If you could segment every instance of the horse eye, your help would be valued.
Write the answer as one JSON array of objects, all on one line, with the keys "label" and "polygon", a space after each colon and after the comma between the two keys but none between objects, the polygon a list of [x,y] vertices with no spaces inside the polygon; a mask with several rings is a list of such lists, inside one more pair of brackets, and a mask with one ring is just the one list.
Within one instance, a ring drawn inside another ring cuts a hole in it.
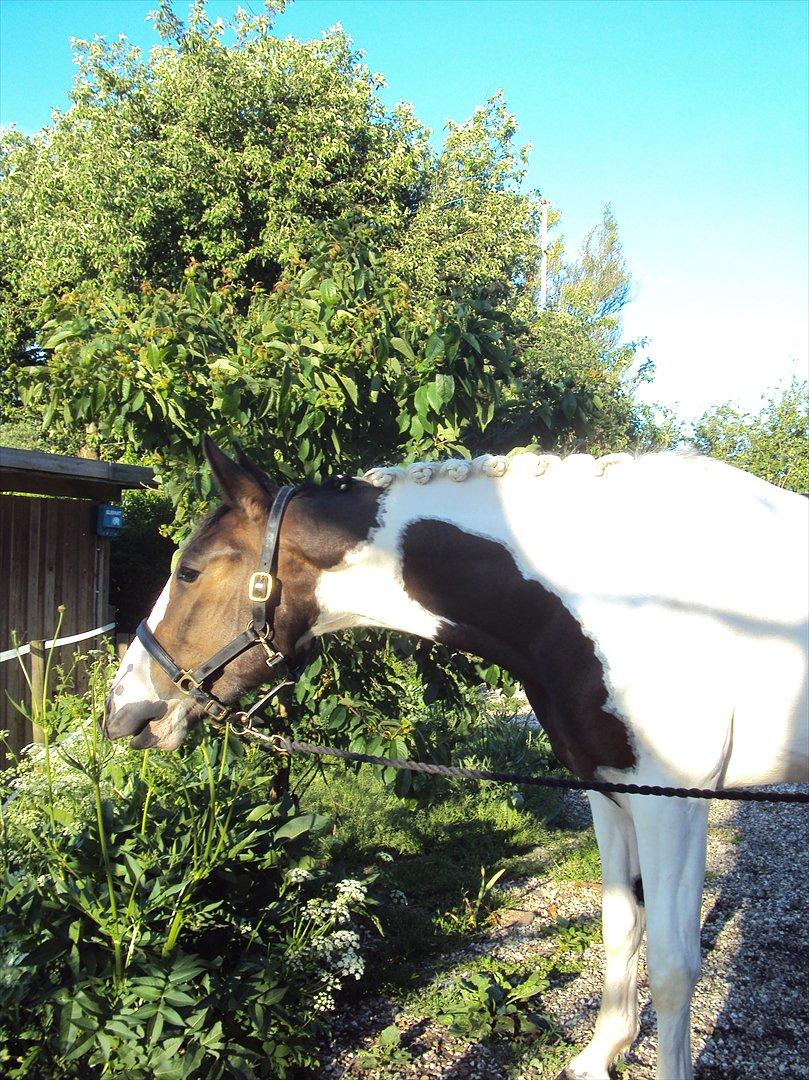
[{"label": "horse eye", "polygon": [[194,582],[199,577],[200,571],[181,565],[177,572],[177,577],[179,581],[189,583]]}]

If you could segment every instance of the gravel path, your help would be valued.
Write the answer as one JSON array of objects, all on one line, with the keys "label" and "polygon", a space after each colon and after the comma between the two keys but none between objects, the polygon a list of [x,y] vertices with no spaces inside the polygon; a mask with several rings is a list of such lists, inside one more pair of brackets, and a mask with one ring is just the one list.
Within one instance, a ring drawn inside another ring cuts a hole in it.
[{"label": "gravel path", "polygon": [[[703,903],[703,971],[694,996],[692,1026],[697,1080],[809,1080],[809,1058],[805,1047],[809,1024],[809,915],[806,894],[809,877],[809,823],[806,808],[786,805],[713,803],[710,812],[707,880]],[[338,1022],[335,1041],[317,1075],[323,1079],[363,1077],[368,1080],[504,1080],[509,1075],[496,1049],[451,1038],[445,1029],[420,1016],[401,1015],[388,1000],[367,1001]],[[598,916],[601,888],[594,883],[531,880],[521,883],[511,894],[514,910],[504,924],[467,952],[468,958],[483,951],[503,960],[522,961],[553,948],[546,929],[559,917]],[[580,976],[543,996],[545,1010],[562,1020],[566,1036],[578,1047],[587,1041],[598,1009],[603,952],[600,943],[587,948]],[[656,1043],[653,1012],[643,963],[640,974],[641,1032],[629,1056],[626,1076],[634,1080],[653,1080]],[[384,1027],[395,1021],[414,1060],[363,1071],[355,1067],[356,1050],[369,1046]],[[542,1080],[555,1074],[559,1065],[548,1060],[509,1074],[517,1080]],[[583,823],[590,815],[582,795],[567,796],[568,817]]]}]

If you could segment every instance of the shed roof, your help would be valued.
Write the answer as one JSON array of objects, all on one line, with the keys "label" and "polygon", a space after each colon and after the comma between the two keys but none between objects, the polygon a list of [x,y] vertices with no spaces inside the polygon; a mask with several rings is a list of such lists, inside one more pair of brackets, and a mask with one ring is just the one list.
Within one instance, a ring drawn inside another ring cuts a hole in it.
[{"label": "shed roof", "polygon": [[43,494],[95,500],[119,499],[123,488],[155,487],[154,472],[149,468],[67,456],[37,451],[0,447],[0,493]]}]

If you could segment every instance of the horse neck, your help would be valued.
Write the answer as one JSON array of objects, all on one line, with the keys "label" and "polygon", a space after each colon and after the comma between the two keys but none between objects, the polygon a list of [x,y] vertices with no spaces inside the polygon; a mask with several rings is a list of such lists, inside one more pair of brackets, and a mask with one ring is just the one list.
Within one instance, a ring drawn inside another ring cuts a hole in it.
[{"label": "horse neck", "polygon": [[[312,633],[317,635],[354,626],[376,626],[412,633],[433,640],[444,640],[502,663],[515,662],[501,642],[502,599],[506,592],[513,592],[523,579],[513,552],[521,546],[510,519],[521,489],[500,480],[480,478],[460,484],[438,479],[427,485],[398,481],[380,500],[378,526],[336,567],[322,574],[317,589],[319,616]],[[541,482],[531,490],[531,518],[542,519],[545,502]]]}]

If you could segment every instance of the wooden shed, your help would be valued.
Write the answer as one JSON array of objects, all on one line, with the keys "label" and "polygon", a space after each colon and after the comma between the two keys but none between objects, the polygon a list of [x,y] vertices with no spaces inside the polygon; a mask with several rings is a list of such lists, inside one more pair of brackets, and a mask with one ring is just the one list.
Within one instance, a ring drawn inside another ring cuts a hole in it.
[{"label": "wooden shed", "polygon": [[21,642],[53,639],[60,604],[66,607],[58,639],[88,635],[80,641],[63,645],[56,651],[55,662],[67,663],[77,647],[93,647],[103,634],[115,631],[115,612],[109,605],[110,539],[98,533],[99,506],[119,502],[123,489],[154,485],[152,469],[40,452],[0,447],[0,729],[10,731],[9,742],[15,753],[32,739],[31,727],[7,700],[27,700],[27,690],[17,657],[12,651],[12,630]]}]

